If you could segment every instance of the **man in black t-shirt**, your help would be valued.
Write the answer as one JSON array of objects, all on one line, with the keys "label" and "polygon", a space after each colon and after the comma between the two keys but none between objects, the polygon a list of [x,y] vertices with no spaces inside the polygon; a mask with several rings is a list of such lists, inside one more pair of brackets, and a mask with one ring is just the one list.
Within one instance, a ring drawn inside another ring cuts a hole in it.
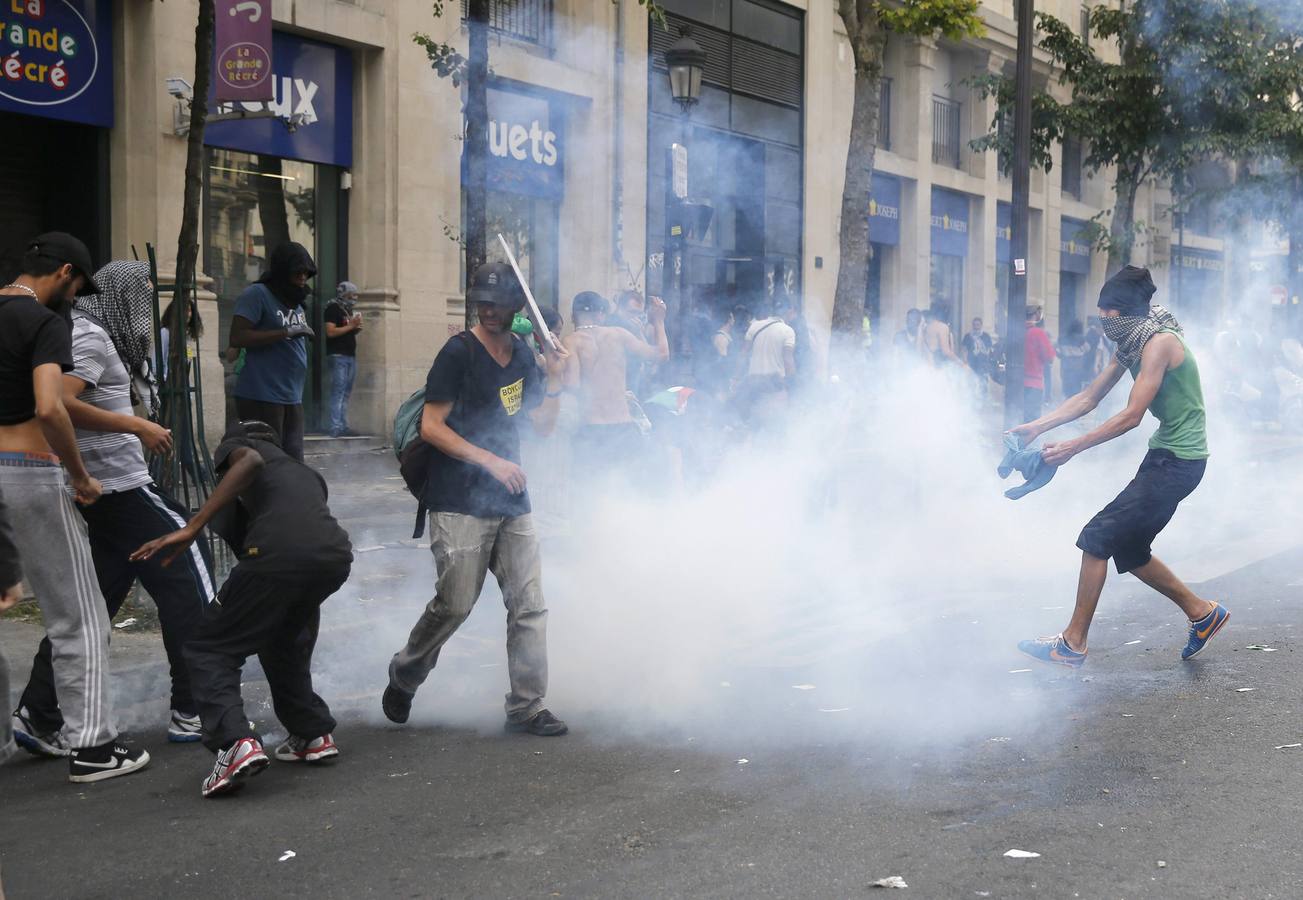
[{"label": "man in black t-shirt", "polygon": [[122,747],[116,740],[109,683],[109,619],[94,574],[90,546],[73,502],[92,504],[102,495],[102,485],[86,471],[62,397],[63,374],[74,370],[69,319],[76,296],[97,292],[89,253],[83,243],[67,233],[51,232],[34,238],[24,253],[21,275],[0,290],[0,486],[16,529],[14,535],[28,583],[36,596],[51,644],[55,692],[63,717],[62,729],[48,730],[33,722],[24,706],[14,711],[12,725],[17,742],[32,755],[69,759],[69,780],[78,783],[95,782],[141,770],[150,760],[148,752]]},{"label": "man in black t-shirt", "polygon": [[243,707],[240,672],[248,656],[257,653],[268,682],[276,715],[290,735],[273,754],[279,761],[316,763],[339,756],[331,733],[336,724],[325,702],[313,690],[310,663],[320,624],[320,606],[347,580],[353,559],[349,538],[328,510],[326,482],[316,471],[286,454],[280,447],[280,436],[266,423],[245,420],[231,427],[213,457],[221,477],[212,495],[186,527],[141,546],[130,558],[143,561],[166,549],[165,565],[186,549],[208,523],[233,548],[240,560],[217,596],[215,613],[202,624],[183,651],[191,673],[193,695],[199,708],[205,745],[218,754],[214,770],[202,784],[203,797],[229,792],[270,763]]},{"label": "man in black t-shirt", "polygon": [[354,310],[359,290],[353,282],[345,281],[338,284],[336,296],[325,306],[324,315],[327,338],[326,350],[331,372],[330,421],[329,433],[334,437],[357,435],[347,423],[347,409],[356,374],[356,353],[357,335],[362,329],[362,315]]},{"label": "man in black t-shirt", "polygon": [[491,262],[475,270],[466,301],[476,306],[480,324],[450,339],[437,356],[428,375],[420,435],[433,449],[423,504],[430,512],[432,547],[438,570],[436,593],[412,631],[406,645],[393,657],[381,706],[391,722],[406,723],[414,694],[436,664],[440,649],[471,612],[489,569],[497,577],[508,612],[507,648],[511,691],[506,700],[507,730],[549,736],[564,734],[568,728],[543,705],[547,679],[545,626],[547,613],[541,590],[541,564],[520,457],[517,416],[528,413],[538,434],[547,435],[555,425],[565,370],[565,355],[545,346],[546,375],[540,371],[531,349],[510,330],[515,313],[525,305],[524,294],[510,266]]}]

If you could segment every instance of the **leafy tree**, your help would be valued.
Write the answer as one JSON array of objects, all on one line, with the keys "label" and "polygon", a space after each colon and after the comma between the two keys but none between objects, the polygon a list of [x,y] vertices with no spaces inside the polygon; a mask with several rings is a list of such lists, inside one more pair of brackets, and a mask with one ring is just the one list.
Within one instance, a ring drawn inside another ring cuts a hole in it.
[{"label": "leafy tree", "polygon": [[940,34],[955,41],[986,32],[978,13],[979,0],[904,0],[890,5],[879,0],[838,0],[837,10],[847,30],[855,65],[854,98],[841,211],[840,258],[832,320],[834,341],[847,346],[859,334],[863,318],[869,262],[871,253],[868,210],[879,126],[880,87],[886,43],[890,34],[929,36]]},{"label": "leafy tree", "polygon": [[[1038,12],[1039,43],[1060,74],[1059,83],[1071,85],[1070,101],[1061,103],[1043,91],[1035,96],[1033,107],[1033,163],[1050,172],[1052,144],[1070,133],[1086,139],[1084,165],[1089,171],[1115,166],[1115,202],[1111,213],[1095,216],[1095,244],[1107,252],[1110,273],[1128,263],[1137,237],[1149,226],[1135,217],[1137,191],[1148,177],[1180,178],[1196,161],[1218,155],[1237,155],[1244,150],[1246,128],[1281,98],[1276,89],[1282,65],[1271,60],[1272,32],[1263,30],[1270,14],[1253,0],[1135,0],[1117,9],[1102,5],[1091,7],[1088,20],[1093,41],[1083,41],[1069,25],[1050,15]],[[998,74],[972,79],[985,95],[997,98],[997,110],[991,133],[971,143],[976,150],[996,149],[1006,171],[1010,163],[1012,134],[1001,125],[1013,111],[1012,79]],[[1116,49],[1116,61],[1104,58],[1095,48],[1108,45]]]}]

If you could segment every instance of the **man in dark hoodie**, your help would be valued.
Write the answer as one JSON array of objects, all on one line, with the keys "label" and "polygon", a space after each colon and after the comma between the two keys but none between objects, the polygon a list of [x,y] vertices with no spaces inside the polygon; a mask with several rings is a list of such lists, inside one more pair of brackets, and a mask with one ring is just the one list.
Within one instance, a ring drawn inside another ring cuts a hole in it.
[{"label": "man in dark hoodie", "polygon": [[265,421],[281,436],[283,452],[302,462],[304,425],[302,399],[308,359],[306,339],[316,336],[307,323],[303,304],[310,294],[307,283],[317,272],[309,252],[299,243],[289,242],[276,247],[271,253],[267,272],[237,297],[230,333],[229,346],[246,349],[246,362],[240,373],[234,392],[239,419]]},{"label": "man in dark hoodie", "polygon": [[1045,445],[1043,455],[1045,462],[1060,467],[1078,453],[1118,437],[1140,425],[1147,408],[1161,424],[1136,475],[1124,490],[1085,526],[1076,543],[1083,554],[1074,613],[1067,627],[1058,635],[1019,643],[1019,650],[1039,660],[1075,668],[1085,663],[1088,631],[1107,576],[1108,559],[1112,558],[1120,575],[1129,572],[1178,605],[1189,620],[1188,640],[1181,657],[1187,660],[1200,652],[1230,617],[1224,605],[1198,597],[1151,552],[1151,544],[1204,475],[1208,451],[1205,411],[1197,363],[1175,318],[1161,306],[1149,306],[1155,288],[1148,270],[1127,265],[1104,284],[1098,303],[1103,331],[1117,346],[1116,355],[1092,383],[1049,414],[1013,429],[1026,447],[1041,434],[1092,412],[1128,370],[1135,381],[1125,408],[1082,436]]}]

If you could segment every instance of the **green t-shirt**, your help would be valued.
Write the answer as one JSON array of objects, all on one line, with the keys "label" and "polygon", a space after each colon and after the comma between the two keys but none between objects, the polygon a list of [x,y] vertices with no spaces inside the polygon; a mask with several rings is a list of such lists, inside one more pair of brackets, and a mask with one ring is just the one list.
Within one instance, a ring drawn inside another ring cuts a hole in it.
[{"label": "green t-shirt", "polygon": [[[1185,350],[1185,358],[1179,366],[1166,372],[1159,389],[1149,407],[1150,412],[1160,421],[1160,427],[1149,441],[1150,449],[1166,449],[1180,459],[1195,460],[1206,459],[1209,455],[1206,424],[1206,415],[1198,367],[1193,354],[1179,333],[1165,328],[1163,332],[1175,334]],[[1130,370],[1134,379],[1138,374],[1141,366],[1137,362]]]}]

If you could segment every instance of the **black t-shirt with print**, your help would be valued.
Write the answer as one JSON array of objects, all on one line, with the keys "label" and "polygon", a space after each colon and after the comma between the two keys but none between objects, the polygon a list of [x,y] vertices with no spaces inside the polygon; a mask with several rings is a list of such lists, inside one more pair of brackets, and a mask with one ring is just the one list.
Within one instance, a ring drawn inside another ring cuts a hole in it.
[{"label": "black t-shirt with print", "polygon": [[317,471],[287,455],[273,443],[255,439],[231,438],[219,445],[213,457],[218,471],[224,470],[236,449],[243,447],[256,451],[265,462],[250,486],[240,493],[238,502],[213,519],[210,527],[235,549],[245,567],[268,577],[333,575],[348,572],[353,558],[349,537],[330,513],[327,503],[328,493],[325,481]]},{"label": "black t-shirt with print", "polygon": [[[356,356],[357,335],[355,331],[351,331],[343,335],[336,337],[327,337],[326,344],[326,351],[328,355],[339,355]],[[352,316],[341,303],[332,300],[325,308],[324,313],[325,321],[338,327],[346,326]]]},{"label": "black t-shirt with print", "polygon": [[[502,458],[520,465],[520,441],[516,423],[519,416],[541,404],[545,387],[533,353],[521,339],[512,335],[513,354],[507,366],[501,366],[471,332],[464,332],[450,339],[437,355],[426,380],[426,403],[454,403],[446,424],[463,439]],[[527,492],[514,496],[484,468],[446,456],[436,449],[432,454],[425,498],[430,511],[458,513],[480,517],[515,516],[531,512]]]},{"label": "black t-shirt with print", "polygon": [[0,295],[0,425],[15,425],[34,419],[36,406],[32,374],[34,369],[45,364],[58,364],[63,372],[72,372],[73,366],[70,321],[28,295]]}]

